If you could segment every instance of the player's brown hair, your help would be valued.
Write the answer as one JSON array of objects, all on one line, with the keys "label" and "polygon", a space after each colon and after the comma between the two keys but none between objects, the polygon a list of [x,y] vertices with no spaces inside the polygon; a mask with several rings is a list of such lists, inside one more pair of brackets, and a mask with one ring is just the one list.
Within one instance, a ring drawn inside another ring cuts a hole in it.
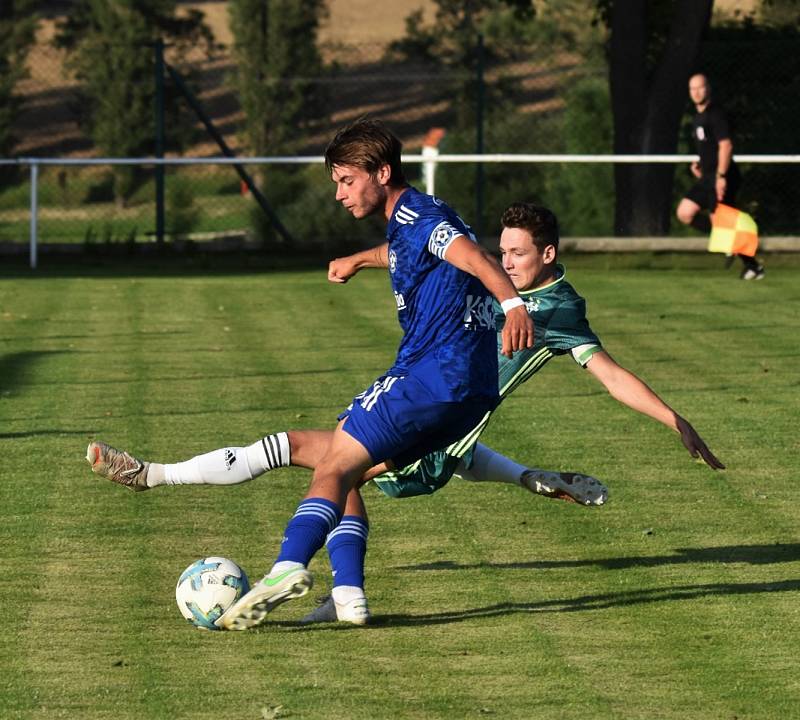
[{"label": "player's brown hair", "polygon": [[406,184],[401,162],[402,143],[380,120],[361,118],[339,130],[327,146],[324,156],[326,168],[330,174],[336,165],[347,165],[363,169],[373,175],[386,163],[390,166],[391,172],[389,184],[393,186],[401,186]]},{"label": "player's brown hair", "polygon": [[526,230],[531,236],[535,246],[542,252],[547,245],[553,245],[558,251],[559,243],[559,233],[558,220],[553,212],[544,207],[525,202],[517,202],[509,206],[504,212],[501,218],[501,223],[504,228],[513,228]]}]

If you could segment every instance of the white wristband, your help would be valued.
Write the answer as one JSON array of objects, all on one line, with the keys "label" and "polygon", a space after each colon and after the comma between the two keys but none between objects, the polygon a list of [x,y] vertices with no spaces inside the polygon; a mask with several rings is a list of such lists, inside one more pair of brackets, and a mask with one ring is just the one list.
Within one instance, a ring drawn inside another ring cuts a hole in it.
[{"label": "white wristband", "polygon": [[501,302],[501,307],[504,313],[506,314],[512,309],[516,307],[524,305],[524,302],[522,298],[518,296],[514,297]]}]

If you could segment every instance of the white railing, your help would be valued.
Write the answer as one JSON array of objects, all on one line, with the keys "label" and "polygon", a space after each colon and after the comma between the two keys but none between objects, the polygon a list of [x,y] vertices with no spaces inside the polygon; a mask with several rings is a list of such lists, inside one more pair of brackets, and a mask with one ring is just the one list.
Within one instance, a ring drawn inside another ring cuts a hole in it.
[{"label": "white railing", "polygon": [[[129,165],[150,166],[211,165],[324,164],[323,156],[267,156],[263,157],[159,158],[47,158],[25,157],[10,159],[0,159],[0,165],[26,166],[30,168],[30,268],[36,268],[38,261],[38,230],[37,226],[38,208],[38,179],[40,166],[88,166]],[[500,153],[474,154],[453,154],[439,153],[435,147],[425,147],[423,154],[407,154],[402,157],[404,163],[422,163],[426,194],[434,194],[436,168],[439,163],[588,163],[618,164],[688,163],[698,159],[697,155],[687,154],[622,155],[572,154],[522,154]],[[737,163],[800,164],[800,154],[749,155],[735,154]]]}]

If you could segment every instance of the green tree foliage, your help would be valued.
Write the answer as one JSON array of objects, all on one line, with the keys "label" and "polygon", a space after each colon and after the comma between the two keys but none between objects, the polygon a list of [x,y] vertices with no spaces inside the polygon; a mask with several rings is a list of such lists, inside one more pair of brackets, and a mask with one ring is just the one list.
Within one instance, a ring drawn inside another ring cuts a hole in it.
[{"label": "green tree foliage", "polygon": [[[20,104],[20,99],[15,93],[16,83],[26,75],[25,62],[29,48],[33,42],[35,29],[34,0],[9,0],[0,3],[0,156],[9,156],[15,142],[12,129]],[[0,184],[11,175],[5,168],[0,168]]]},{"label": "green tree foliage", "polygon": [[[155,41],[160,38],[167,45],[170,58],[177,63],[192,46],[210,46],[210,35],[198,10],[176,16],[176,0],[76,0],[69,14],[59,25],[55,43],[69,52],[68,64],[82,84],[80,118],[101,153],[113,157],[148,155],[154,151],[155,123]],[[114,172],[114,192],[118,203],[124,203],[136,187],[136,173],[133,169],[118,167]],[[185,138],[186,124],[180,122],[175,97],[170,97],[166,105],[168,114],[168,143],[179,147]]]},{"label": "green tree foliage", "polygon": [[234,81],[245,116],[245,135],[249,151],[255,155],[274,154],[293,152],[300,138],[296,130],[314,116],[315,104],[321,99],[312,93],[319,84],[312,81],[322,73],[323,64],[316,44],[318,27],[325,9],[324,0],[231,0],[229,7],[230,26],[234,37],[233,55],[236,65]]},{"label": "green tree foliage", "polygon": [[[533,153],[608,152],[611,147],[611,127],[607,83],[594,76],[603,73],[605,66],[600,34],[583,2],[571,0],[532,3],[491,0],[468,3],[438,0],[435,18],[426,26],[422,12],[413,13],[406,19],[406,36],[391,46],[395,58],[431,62],[461,80],[460,90],[450,94],[453,121],[440,148],[444,152],[474,152],[477,95],[476,39],[479,32],[485,39],[484,144],[485,152],[529,152]],[[483,167],[484,218],[477,218],[477,185],[481,177],[461,166],[444,164],[438,168],[436,191],[476,226],[485,228],[484,242],[491,245],[499,232],[499,218],[506,205],[521,199],[548,204],[559,214],[564,231],[574,234],[610,233],[613,198],[610,167],[606,166],[503,165],[487,164]],[[526,89],[519,68],[529,64],[532,73],[552,76],[550,89]],[[579,78],[562,73],[574,65],[576,57],[581,57]],[[530,110],[543,99],[548,100],[548,110]]]},{"label": "green tree foliage", "polygon": [[[494,249],[501,230],[499,220],[505,207],[516,201],[525,200],[540,203],[546,203],[547,166],[541,165],[509,165],[490,163],[483,166],[484,203],[482,223],[477,216],[476,187],[478,180],[476,173],[456,163],[438,165],[436,179],[436,194],[441,196],[476,230],[483,227],[483,236],[479,238],[486,247]],[[529,148],[531,152],[549,152],[549,139],[556,136],[557,125],[553,117],[532,119],[522,114],[492,113],[486,123],[485,140],[488,147],[513,147],[518,138],[528,134],[533,135]],[[441,144],[441,151],[447,153],[474,153],[474,130],[466,127],[447,134]]]},{"label": "green tree foliage", "polygon": [[[235,60],[234,83],[245,115],[244,128],[245,144],[252,155],[293,154],[303,140],[303,130],[313,117],[318,117],[322,100],[317,79],[323,72],[323,62],[317,48],[317,31],[326,7],[323,0],[231,0],[229,7],[230,27],[234,37],[233,56]],[[291,212],[286,207],[303,192],[302,172],[262,166],[255,171],[258,185],[274,207],[279,208],[283,219]],[[280,237],[259,207],[253,211],[253,226],[266,245],[281,241]]]},{"label": "green tree foliage", "polygon": [[[551,206],[558,211],[562,234],[571,236],[612,235],[614,196],[612,166],[605,164],[574,163],[555,168],[547,173],[547,197]],[[561,119],[560,137],[564,140],[562,152],[570,154],[594,154],[610,152],[613,142],[613,130],[607,81],[600,77],[581,78],[569,88],[565,97],[565,109]]]},{"label": "green tree foliage", "polygon": [[[491,163],[484,166],[485,194],[485,235],[481,240],[489,247],[495,246],[500,230],[499,219],[504,209],[513,202],[523,200],[546,205],[556,211],[563,235],[611,235],[614,198],[611,166],[601,164],[554,164],[508,165]],[[491,113],[486,126],[486,143],[492,147],[514,147],[520,137],[529,136],[526,150],[535,153],[600,153],[609,151],[613,137],[607,82],[601,77],[584,77],[569,85],[565,91],[565,108],[562,113],[538,116],[506,113]],[[476,175],[455,164],[442,164],[437,169],[436,192],[462,213],[464,218],[474,223]],[[447,134],[440,149],[448,153],[468,153],[472,151],[472,130],[463,130]]]},{"label": "green tree foliage", "polygon": [[[426,25],[422,10],[413,11],[405,20],[406,33],[403,38],[391,44],[389,48],[389,59],[416,60],[434,64],[453,74],[457,81],[453,92],[447,95],[453,100],[452,112],[456,129],[474,128],[476,103],[480,92],[485,103],[492,104],[500,101],[505,95],[499,86],[478,87],[476,81],[479,65],[485,66],[514,56],[516,50],[525,47],[525,39],[530,37],[531,28],[536,15],[534,4],[528,0],[435,0],[436,10],[434,20]],[[485,40],[481,48],[478,43],[479,35]]]}]

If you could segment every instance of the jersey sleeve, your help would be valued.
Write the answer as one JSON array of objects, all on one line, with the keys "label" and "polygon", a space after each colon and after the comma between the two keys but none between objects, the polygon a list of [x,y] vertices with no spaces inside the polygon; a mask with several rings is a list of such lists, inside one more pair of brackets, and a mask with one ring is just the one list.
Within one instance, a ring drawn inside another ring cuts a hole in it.
[{"label": "jersey sleeve", "polygon": [[731,137],[730,129],[726,114],[716,108],[710,119],[713,125],[714,136],[717,142],[730,139]]},{"label": "jersey sleeve", "polygon": [[603,348],[600,341],[592,330],[586,317],[585,301],[581,298],[572,302],[562,304],[553,315],[548,325],[545,336],[545,344],[557,355],[571,353],[576,362],[585,367],[592,355]]},{"label": "jersey sleeve", "polygon": [[449,221],[445,219],[438,223],[430,232],[428,237],[427,246],[428,251],[435,256],[441,259],[445,259],[445,254],[447,250],[452,243],[458,236],[465,235],[465,232],[455,226]]}]

